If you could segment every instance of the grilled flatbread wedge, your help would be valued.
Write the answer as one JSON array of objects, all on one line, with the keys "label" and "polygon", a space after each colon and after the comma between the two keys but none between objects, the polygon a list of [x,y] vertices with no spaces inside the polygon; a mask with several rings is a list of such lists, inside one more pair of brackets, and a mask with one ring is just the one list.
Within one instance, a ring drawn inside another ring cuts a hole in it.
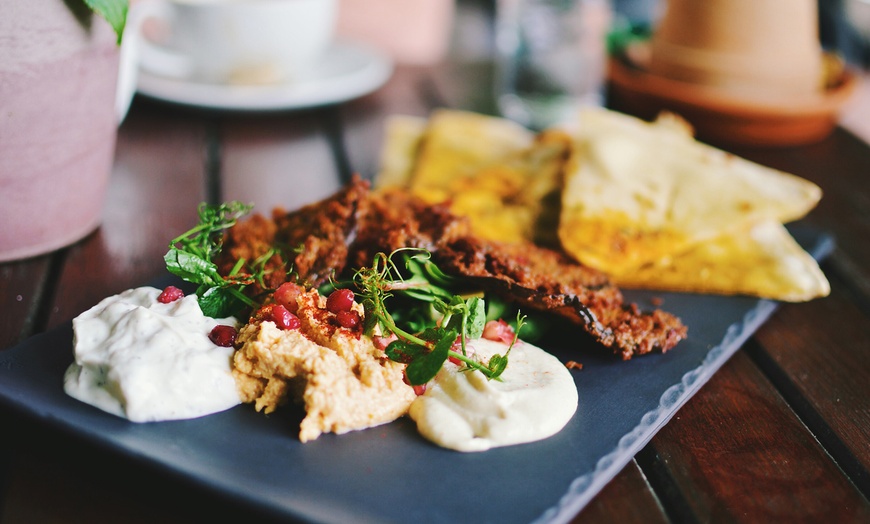
[{"label": "grilled flatbread wedge", "polygon": [[509,120],[462,111],[439,110],[427,121],[406,117],[392,117],[387,124],[386,140],[382,153],[382,168],[377,178],[376,187],[402,186],[409,188],[414,195],[431,204],[450,201],[451,212],[468,217],[476,234],[487,239],[508,242],[535,240],[548,245],[559,244],[556,232],[564,166],[574,139],[563,132],[551,131],[536,135]]},{"label": "grilled flatbread wedge", "polygon": [[672,257],[666,257],[614,278],[616,285],[628,288],[641,288],[729,295],[746,295],[792,302],[799,302],[829,295],[830,285],[815,260],[798,245],[782,224],[772,220],[766,220],[739,231],[734,231],[698,244],[686,251]]},{"label": "grilled flatbread wedge", "polygon": [[576,146],[568,165],[562,203],[559,236],[565,249],[579,261],[617,277],[668,257],[672,257],[700,243],[766,220],[783,223],[800,218],[815,206],[822,196],[818,186],[799,177],[765,167],[695,141],[690,128],[675,117],[664,117],[653,123],[604,109],[588,109],[581,113]]},{"label": "grilled flatbread wedge", "polygon": [[420,117],[397,115],[391,117],[386,121],[384,142],[380,155],[380,168],[375,180],[375,185],[380,188],[391,187],[404,187],[409,183],[414,167],[418,150],[427,126],[427,119]]},{"label": "grilled flatbread wedge", "polygon": [[469,112],[442,109],[432,113],[418,150],[410,180],[412,189],[421,197],[432,202],[443,202],[451,196],[450,187],[453,181],[464,176],[473,176],[483,168],[502,162],[511,155],[530,146],[535,135],[523,127],[508,120]]}]

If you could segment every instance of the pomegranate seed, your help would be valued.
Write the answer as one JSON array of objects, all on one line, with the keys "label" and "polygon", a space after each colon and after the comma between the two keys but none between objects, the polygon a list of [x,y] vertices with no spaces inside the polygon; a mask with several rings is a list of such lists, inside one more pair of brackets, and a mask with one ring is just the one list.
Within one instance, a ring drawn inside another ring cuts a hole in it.
[{"label": "pomegranate seed", "polygon": [[157,298],[157,301],[161,303],[166,304],[173,302],[179,299],[184,297],[184,292],[177,287],[169,285],[160,294]]},{"label": "pomegranate seed", "polygon": [[281,305],[277,305],[272,308],[272,319],[278,328],[284,330],[294,330],[300,328],[301,322],[297,316],[289,311],[288,309]]},{"label": "pomegranate seed", "polygon": [[339,325],[345,328],[349,329],[353,329],[360,325],[362,320],[358,312],[354,310],[347,311],[339,311],[336,315],[336,319]]},{"label": "pomegranate seed", "polygon": [[236,329],[234,327],[225,325],[218,325],[213,328],[209,334],[209,338],[215,345],[223,347],[230,347],[234,345],[237,333]]},{"label": "pomegranate seed", "polygon": [[427,386],[426,384],[418,385],[411,385],[407,377],[407,375],[403,373],[403,382],[407,385],[413,386],[412,387],[416,395],[419,396],[423,395],[425,393]]},{"label": "pomegranate seed", "polygon": [[485,325],[482,338],[493,341],[502,342],[508,344],[512,342],[515,334],[513,328],[503,320],[496,320],[488,321]]},{"label": "pomegranate seed", "polygon": [[376,335],[372,336],[372,340],[376,348],[381,350],[385,350],[390,343],[398,339],[397,335],[392,334],[388,337],[378,336]]},{"label": "pomegranate seed", "polygon": [[[454,352],[461,354],[463,354],[462,343],[461,335],[457,337],[450,349]],[[475,354],[474,348],[467,342],[464,355],[470,357]],[[448,356],[448,360],[453,363],[459,366],[463,366],[464,364],[458,357],[452,356]]]},{"label": "pomegranate seed", "polygon": [[[456,340],[455,340],[450,349],[454,352],[462,354],[461,336],[457,336]],[[458,366],[462,366],[462,361],[458,358],[454,356],[448,356],[448,360],[454,364]]]},{"label": "pomegranate seed", "polygon": [[348,289],[337,289],[331,293],[327,299],[327,310],[336,314],[342,311],[350,311],[354,303],[354,292]]},{"label": "pomegranate seed", "polygon": [[273,298],[276,303],[283,306],[290,312],[295,314],[298,310],[297,298],[305,291],[303,287],[291,282],[285,282],[279,286],[273,294]]}]

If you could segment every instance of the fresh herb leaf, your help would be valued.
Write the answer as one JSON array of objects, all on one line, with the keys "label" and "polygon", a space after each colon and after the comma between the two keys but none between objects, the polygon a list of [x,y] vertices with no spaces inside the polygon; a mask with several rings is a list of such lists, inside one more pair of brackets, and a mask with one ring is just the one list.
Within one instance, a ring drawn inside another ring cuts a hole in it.
[{"label": "fresh herb leaf", "polygon": [[385,350],[386,355],[392,360],[400,363],[409,364],[415,360],[425,355],[428,352],[427,347],[401,340],[395,340],[388,345]]},{"label": "fresh herb leaf", "polygon": [[[452,292],[452,287],[459,285],[459,280],[442,272],[430,259],[430,253],[405,249],[395,251],[389,255],[378,252],[371,267],[359,269],[353,277],[365,310],[365,334],[373,335],[378,328],[386,335],[394,334],[399,339],[389,344],[386,355],[393,360],[407,364],[406,373],[409,382],[414,385],[424,384],[433,378],[449,357],[457,358],[469,368],[478,370],[490,378],[498,378],[507,365],[507,354],[486,365],[467,356],[466,341],[482,336],[486,318],[486,303],[479,295],[466,298]],[[406,324],[401,326],[395,319],[403,315],[399,311],[394,315],[387,306],[387,300],[401,297],[419,302],[414,309],[416,318],[412,325],[423,328],[423,322],[419,322],[420,303],[436,312],[439,318],[429,317],[428,329],[408,329]],[[398,266],[393,260],[394,256],[403,257],[406,274],[401,273]],[[452,350],[458,339],[461,343],[461,352]],[[439,319],[441,327],[433,327]]]},{"label": "fresh herb leaf", "polygon": [[512,341],[504,355],[496,354],[491,357],[487,365],[487,367],[491,373],[491,378],[499,378],[506,368],[508,363],[509,354],[516,343],[518,339],[520,330],[521,330],[525,322],[525,316],[521,316],[518,312],[516,322],[516,327],[514,331],[514,337]]},{"label": "fresh herb leaf", "polygon": [[494,378],[499,377],[503,373],[507,366],[508,362],[508,355],[507,352],[504,356],[497,354],[493,355],[488,362],[487,367],[491,372]]},{"label": "fresh herb leaf", "polygon": [[431,351],[414,359],[406,369],[406,375],[409,382],[413,385],[422,385],[432,380],[441,368],[451,352],[450,349],[456,339],[457,335],[456,331],[452,330],[439,329],[437,331],[440,335],[437,341]]},{"label": "fresh herb leaf", "polygon": [[126,23],[129,6],[129,0],[84,0],[85,4],[93,11],[103,17],[112,26],[117,36],[117,43],[121,44],[124,28]]},{"label": "fresh herb leaf", "polygon": [[209,260],[202,258],[197,255],[183,251],[171,245],[169,250],[164,257],[165,262],[168,270],[172,273],[191,283],[213,286],[218,285],[223,282],[223,278],[218,272],[217,266]]},{"label": "fresh herb leaf", "polygon": [[223,318],[232,316],[250,306],[247,297],[238,293],[235,289],[227,287],[208,287],[197,291],[199,305],[204,315],[213,318]]},{"label": "fresh herb leaf", "polygon": [[214,206],[202,203],[198,208],[199,224],[171,241],[164,259],[168,271],[191,283],[198,285],[197,292],[199,304],[205,315],[215,318],[222,318],[236,315],[246,308],[256,306],[256,302],[241,292],[245,287],[255,282],[262,282],[265,271],[265,263],[275,253],[271,250],[252,264],[251,273],[241,272],[247,263],[243,260],[239,260],[226,277],[221,275],[214,261],[221,251],[225,231],[235,225],[239,219],[251,210],[253,206],[237,202],[232,202]]}]

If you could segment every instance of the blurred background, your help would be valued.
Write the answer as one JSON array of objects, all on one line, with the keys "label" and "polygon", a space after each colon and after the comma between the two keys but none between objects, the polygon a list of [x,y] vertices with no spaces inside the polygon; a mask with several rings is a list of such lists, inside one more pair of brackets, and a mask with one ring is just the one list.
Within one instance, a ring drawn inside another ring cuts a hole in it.
[{"label": "blurred background", "polygon": [[[870,0],[819,0],[819,36],[824,48],[838,53],[851,64],[867,68],[870,63]],[[450,52],[461,55],[465,58],[474,58],[476,54],[488,56],[493,52],[494,32],[492,22],[497,0],[457,0],[456,10],[463,16],[458,16],[451,41]],[[614,15],[614,23],[633,26],[642,29],[650,29],[660,16],[665,0],[610,0]]]}]

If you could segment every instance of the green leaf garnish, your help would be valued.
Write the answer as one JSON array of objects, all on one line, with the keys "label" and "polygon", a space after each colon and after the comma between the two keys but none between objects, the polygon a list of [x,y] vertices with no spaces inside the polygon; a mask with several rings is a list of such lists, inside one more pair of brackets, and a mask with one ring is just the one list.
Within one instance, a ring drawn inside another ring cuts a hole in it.
[{"label": "green leaf garnish", "polygon": [[505,355],[496,354],[491,357],[487,365],[487,367],[492,374],[492,378],[497,378],[501,376],[508,364],[509,353],[516,343],[518,339],[519,333],[525,322],[525,316],[521,316],[518,312],[516,323],[516,326],[513,339],[506,352]]},{"label": "green leaf garnish", "polygon": [[243,293],[245,287],[256,282],[262,284],[265,271],[265,264],[276,252],[271,250],[250,264],[240,259],[226,276],[221,275],[214,261],[221,251],[225,231],[235,225],[240,218],[250,212],[253,206],[236,202],[231,202],[215,206],[202,203],[198,208],[199,222],[196,226],[171,241],[164,259],[168,271],[191,283],[198,285],[196,292],[201,309],[206,316],[220,318],[236,315],[246,308],[258,306],[255,301]]},{"label": "green leaf garnish", "polygon": [[[455,293],[452,288],[460,283],[457,279],[444,273],[431,261],[429,252],[402,248],[390,254],[378,253],[371,267],[359,269],[353,277],[365,310],[364,332],[371,336],[378,327],[383,334],[398,336],[385,350],[388,357],[395,361],[407,364],[406,375],[411,385],[423,385],[434,377],[449,357],[459,360],[469,368],[478,370],[490,379],[497,379],[507,366],[509,352],[484,364],[467,356],[466,340],[481,338],[486,320],[486,302],[477,295],[467,298]],[[388,309],[387,300],[406,298],[402,308]],[[414,322],[398,323],[396,317],[408,316],[408,310],[413,312]],[[405,273],[401,272],[393,257],[401,257],[404,261]],[[429,315],[424,329],[422,320],[432,310],[437,316]],[[450,349],[460,340],[460,352]]]},{"label": "green leaf garnish", "polygon": [[93,11],[103,17],[111,26],[114,30],[117,36],[117,43],[120,44],[121,42],[129,8],[129,0],[84,0],[85,4]]},{"label": "green leaf garnish", "polygon": [[456,331],[452,330],[439,330],[440,336],[431,351],[415,358],[406,368],[406,375],[409,382],[413,385],[419,385],[424,384],[432,380],[441,368],[451,352],[450,349],[456,339],[457,335]]}]

